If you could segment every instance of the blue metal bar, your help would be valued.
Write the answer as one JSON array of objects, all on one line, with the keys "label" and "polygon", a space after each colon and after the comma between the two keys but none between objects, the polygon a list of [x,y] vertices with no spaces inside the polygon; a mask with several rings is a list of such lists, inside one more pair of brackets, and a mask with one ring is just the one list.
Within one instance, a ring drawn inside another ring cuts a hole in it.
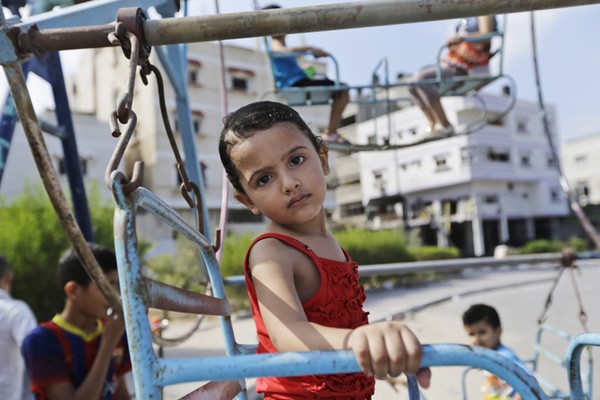
[{"label": "blue metal bar", "polygon": [[158,8],[171,6],[164,11],[170,8],[175,10],[174,0],[95,0],[95,1],[82,3],[31,16],[19,23],[15,24],[16,27],[26,28],[34,24],[40,29],[65,28],[94,25],[116,20],[117,9],[127,7],[142,7],[145,11],[150,7],[154,6]]},{"label": "blue metal bar", "polygon": [[68,98],[66,91],[60,59],[58,53],[50,53],[33,61],[33,65],[32,72],[38,73],[37,65],[45,65],[43,69],[48,76],[41,76],[49,81],[51,85],[54,97],[55,105],[55,112],[58,124],[63,130],[65,136],[61,141],[63,149],[65,170],[67,175],[72,198],[74,211],[77,221],[82,232],[87,241],[94,242],[94,236],[90,212],[88,206],[79,154],[78,152],[74,129]]},{"label": "blue metal bar", "polygon": [[[240,380],[247,377],[268,376],[296,376],[300,375],[356,372],[360,369],[351,351],[331,351],[250,355],[235,355],[240,351],[236,347],[228,316],[222,319],[229,356],[194,359],[157,359],[152,350],[149,324],[146,313],[147,292],[141,273],[135,226],[135,208],[139,206],[152,213],[177,230],[200,247],[207,266],[216,297],[224,298],[223,286],[213,249],[209,241],[190,225],[164,202],[144,188],[139,188],[127,197],[123,193],[121,183],[121,172],[115,171],[111,174],[112,188],[117,204],[115,215],[115,243],[119,266],[119,275],[122,282],[123,305],[128,332],[137,394],[142,398],[155,398],[162,386],[181,382],[213,380]],[[469,365],[488,370],[506,381],[525,398],[545,399],[545,397],[531,376],[523,368],[497,352],[481,348],[459,345],[435,345],[424,347],[423,367],[442,365]]]},{"label": "blue metal bar", "polygon": [[584,333],[574,338],[569,345],[567,352],[568,373],[571,393],[571,398],[576,399],[592,399],[591,370],[591,364],[588,371],[587,371],[590,378],[588,386],[588,392],[584,394],[580,372],[581,354],[585,346],[600,346],[600,333]]},{"label": "blue metal bar", "polygon": [[[231,357],[211,357],[196,359],[158,359],[160,374],[155,377],[159,383],[166,385],[181,382],[187,382],[199,380],[226,380],[265,376],[296,376],[312,374],[328,374],[361,372],[352,351],[345,350],[341,351],[317,351],[301,353],[292,352],[275,354],[242,355],[236,356],[234,362]],[[546,399],[546,396],[534,379],[523,367],[495,351],[479,347],[454,344],[423,345],[422,367],[447,366],[471,366],[487,370],[504,380],[526,399]]]}]

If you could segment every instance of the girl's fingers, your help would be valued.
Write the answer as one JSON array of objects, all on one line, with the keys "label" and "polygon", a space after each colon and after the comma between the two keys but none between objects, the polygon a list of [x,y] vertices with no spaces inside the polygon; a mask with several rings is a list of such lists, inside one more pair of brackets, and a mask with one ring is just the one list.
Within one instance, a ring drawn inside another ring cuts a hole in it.
[{"label": "girl's fingers", "polygon": [[353,350],[358,363],[362,371],[368,376],[373,376],[374,372],[372,366],[369,347],[367,339],[363,336],[362,340],[355,340],[351,343],[349,343],[349,347]]},{"label": "girl's fingers", "polygon": [[393,377],[398,376],[405,371],[407,363],[407,353],[400,333],[395,329],[390,329],[385,332],[385,340],[389,358],[389,367],[388,374]]},{"label": "girl's fingers", "polygon": [[423,369],[419,370],[416,376],[418,382],[420,386],[424,388],[428,388],[430,385],[431,375],[431,371],[428,367]]},{"label": "girl's fingers", "polygon": [[420,368],[422,357],[422,347],[420,343],[414,334],[407,328],[402,329],[402,339],[406,353],[406,366],[405,373],[411,375],[416,375]]},{"label": "girl's fingers", "polygon": [[372,368],[377,378],[383,379],[388,376],[389,368],[389,361],[388,350],[386,346],[386,342],[383,335],[370,335],[368,339]]}]

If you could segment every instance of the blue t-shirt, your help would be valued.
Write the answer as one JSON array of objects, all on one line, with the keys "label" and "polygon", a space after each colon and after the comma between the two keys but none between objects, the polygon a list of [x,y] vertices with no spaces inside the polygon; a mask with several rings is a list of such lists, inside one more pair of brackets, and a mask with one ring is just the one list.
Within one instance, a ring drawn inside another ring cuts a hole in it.
[{"label": "blue t-shirt", "polygon": [[[516,392],[516,391],[503,380],[487,371],[483,371],[484,378],[482,384],[481,389],[484,400],[507,400],[512,398]],[[527,368],[524,364],[512,350],[501,344],[494,350],[502,354],[523,367],[529,372]]]},{"label": "blue t-shirt", "polygon": [[[283,88],[292,86],[297,82],[307,77],[305,72],[298,64],[295,57],[292,56],[288,57],[272,57],[271,60],[277,88]],[[274,54],[282,54],[280,53],[271,53]],[[270,48],[268,51],[271,52]]]}]

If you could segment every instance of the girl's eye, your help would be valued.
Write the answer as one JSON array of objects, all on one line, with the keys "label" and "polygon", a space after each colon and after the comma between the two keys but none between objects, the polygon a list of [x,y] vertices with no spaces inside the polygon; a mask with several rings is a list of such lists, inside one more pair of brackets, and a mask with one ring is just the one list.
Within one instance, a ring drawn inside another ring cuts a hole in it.
[{"label": "girl's eye", "polygon": [[268,183],[271,179],[272,177],[269,175],[264,175],[260,177],[259,178],[257,181],[258,186],[263,186]]},{"label": "girl's eye", "polygon": [[293,165],[298,165],[302,163],[304,161],[305,157],[303,156],[295,156],[290,160],[290,164]]}]

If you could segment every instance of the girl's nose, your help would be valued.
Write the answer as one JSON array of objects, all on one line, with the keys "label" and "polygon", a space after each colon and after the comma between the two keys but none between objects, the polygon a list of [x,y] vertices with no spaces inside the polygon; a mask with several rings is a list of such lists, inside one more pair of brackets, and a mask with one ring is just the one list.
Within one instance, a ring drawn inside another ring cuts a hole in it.
[{"label": "girl's nose", "polygon": [[282,177],[282,189],[284,193],[288,193],[291,191],[298,189],[300,186],[300,181],[292,174],[283,174]]}]

